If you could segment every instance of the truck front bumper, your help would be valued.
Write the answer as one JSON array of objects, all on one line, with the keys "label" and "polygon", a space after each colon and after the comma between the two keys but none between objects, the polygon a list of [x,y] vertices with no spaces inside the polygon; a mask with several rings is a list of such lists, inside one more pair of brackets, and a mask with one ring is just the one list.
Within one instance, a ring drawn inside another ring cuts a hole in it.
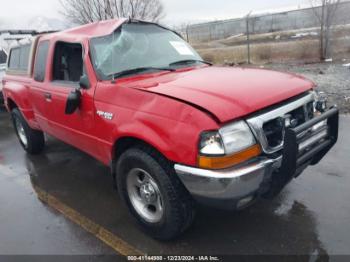
[{"label": "truck front bumper", "polygon": [[[286,128],[283,149],[279,156],[273,157],[266,155],[256,158],[234,167],[222,170],[208,170],[176,164],[174,167],[176,172],[186,188],[198,202],[211,206],[224,209],[240,209],[249,205],[261,196],[272,197],[276,195],[294,178],[301,174],[308,165],[316,165],[336,143],[338,136],[338,130],[339,114],[338,109],[334,108],[296,128]],[[310,131],[314,126],[324,122],[328,122],[322,128],[316,131]],[[326,134],[321,137],[320,134]]]},{"label": "truck front bumper", "polygon": [[274,160],[266,158],[257,158],[241,166],[223,170],[206,170],[180,165],[175,165],[175,170],[179,177],[187,189],[197,201],[209,206],[225,209],[240,209],[250,204],[261,194],[264,187],[271,177],[273,172],[281,166],[281,158],[276,159]]}]

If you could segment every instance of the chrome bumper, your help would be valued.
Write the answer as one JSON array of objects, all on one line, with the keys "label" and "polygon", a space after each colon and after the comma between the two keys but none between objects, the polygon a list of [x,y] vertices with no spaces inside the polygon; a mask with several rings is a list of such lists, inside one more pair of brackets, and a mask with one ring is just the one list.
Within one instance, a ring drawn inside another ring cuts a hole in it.
[{"label": "chrome bumper", "polygon": [[271,177],[273,172],[281,166],[282,157],[275,159],[261,158],[257,158],[240,166],[222,170],[207,170],[175,164],[175,170],[182,182],[195,199],[204,204],[226,209],[237,209],[242,208],[254,201],[261,190],[263,190],[264,185]]}]

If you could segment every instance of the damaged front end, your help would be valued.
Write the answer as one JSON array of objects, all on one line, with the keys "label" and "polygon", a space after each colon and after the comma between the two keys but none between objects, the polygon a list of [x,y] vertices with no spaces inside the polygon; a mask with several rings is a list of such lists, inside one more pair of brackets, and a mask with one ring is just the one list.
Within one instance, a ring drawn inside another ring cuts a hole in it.
[{"label": "damaged front end", "polygon": [[339,111],[336,107],[326,108],[324,100],[320,99],[316,100],[313,91],[252,116],[245,120],[251,129],[262,151],[260,155],[238,165],[229,168],[217,170],[209,170],[179,165],[175,165],[175,170],[186,187],[198,201],[217,207],[227,209],[238,209],[246,207],[260,197],[271,198],[279,194],[282,190],[292,179],[297,177],[310,165],[316,165],[329,151],[337,143],[338,135]]},{"label": "damaged front end", "polygon": [[[281,167],[273,173],[268,186],[267,192],[263,195],[270,198],[275,196],[280,193],[287,183],[302,173],[308,165],[317,165],[322,159],[336,143],[338,138],[338,133],[339,111],[335,106],[321,115],[295,128],[285,128],[284,142]],[[319,126],[319,127],[314,129],[312,128]]]},{"label": "damaged front end", "polygon": [[[264,196],[271,198],[280,193],[287,183],[295,177],[299,176],[305,169],[308,165],[316,165],[336,143],[338,136],[338,132],[339,112],[337,108],[333,107],[327,110],[326,101],[324,95],[318,96],[315,92],[311,92],[296,100],[270,111],[247,120],[262,146],[264,152],[267,157],[276,159],[277,155],[281,163],[277,169],[273,171],[271,178],[267,179],[265,189]],[[270,128],[275,124],[275,128]]]}]

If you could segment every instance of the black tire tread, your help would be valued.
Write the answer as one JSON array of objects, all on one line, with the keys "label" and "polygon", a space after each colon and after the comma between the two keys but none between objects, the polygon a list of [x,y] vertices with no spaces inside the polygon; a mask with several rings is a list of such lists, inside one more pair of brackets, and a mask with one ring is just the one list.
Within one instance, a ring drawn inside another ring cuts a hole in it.
[{"label": "black tire tread", "polygon": [[[14,108],[11,113],[12,114],[13,124],[15,129],[16,129],[15,120],[15,118],[18,118],[21,122],[22,124],[28,140],[28,145],[26,146],[21,143],[21,140],[20,142],[22,146],[28,154],[37,155],[35,154],[40,154],[43,150],[45,146],[45,140],[43,132],[36,130],[32,129],[28,124],[22,114],[18,108]],[[17,129],[16,132],[17,134]]]},{"label": "black tire tread", "polygon": [[[171,213],[172,224],[165,229],[159,231],[143,227],[147,233],[153,236],[154,238],[162,240],[170,240],[180,235],[188,229],[193,223],[195,215],[195,211],[194,202],[188,191],[185,188],[175,173],[173,166],[168,160],[155,150],[153,148],[143,145],[139,145],[132,148],[123,153],[118,162],[120,163],[129,157],[135,156],[139,157],[144,161],[151,164],[155,168],[159,169],[159,173],[165,173],[166,177],[162,178],[163,189],[167,194],[171,207],[172,215]],[[129,205],[121,189],[124,185],[121,185],[121,179],[118,179],[118,175],[120,168],[118,168],[119,164],[117,164],[117,174],[118,188],[122,198],[127,205]],[[137,221],[142,223],[136,216]]]},{"label": "black tire tread", "polygon": [[172,186],[176,191],[181,202],[180,202],[183,207],[183,211],[185,214],[185,223],[184,223],[181,231],[182,233],[188,229],[192,224],[194,220],[195,216],[195,207],[194,202],[192,198],[189,193],[180,180],[177,176],[173,167],[166,158],[165,158],[157,152],[151,148],[145,146],[140,148],[141,150],[152,156],[159,164],[165,171],[168,176],[172,182]]}]

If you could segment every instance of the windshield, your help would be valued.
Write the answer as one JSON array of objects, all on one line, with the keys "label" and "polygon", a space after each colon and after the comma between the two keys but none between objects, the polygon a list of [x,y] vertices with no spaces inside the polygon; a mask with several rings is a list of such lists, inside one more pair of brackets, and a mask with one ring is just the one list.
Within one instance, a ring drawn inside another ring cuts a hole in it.
[{"label": "windshield", "polygon": [[141,24],[131,23],[129,24],[124,24],[121,28],[110,35],[92,39],[91,41],[92,57],[94,68],[101,79],[109,79],[114,75],[127,70],[131,70],[139,68],[159,68],[166,67],[179,61],[203,60],[190,45],[185,42],[182,38],[173,32],[156,25],[150,24]]}]

